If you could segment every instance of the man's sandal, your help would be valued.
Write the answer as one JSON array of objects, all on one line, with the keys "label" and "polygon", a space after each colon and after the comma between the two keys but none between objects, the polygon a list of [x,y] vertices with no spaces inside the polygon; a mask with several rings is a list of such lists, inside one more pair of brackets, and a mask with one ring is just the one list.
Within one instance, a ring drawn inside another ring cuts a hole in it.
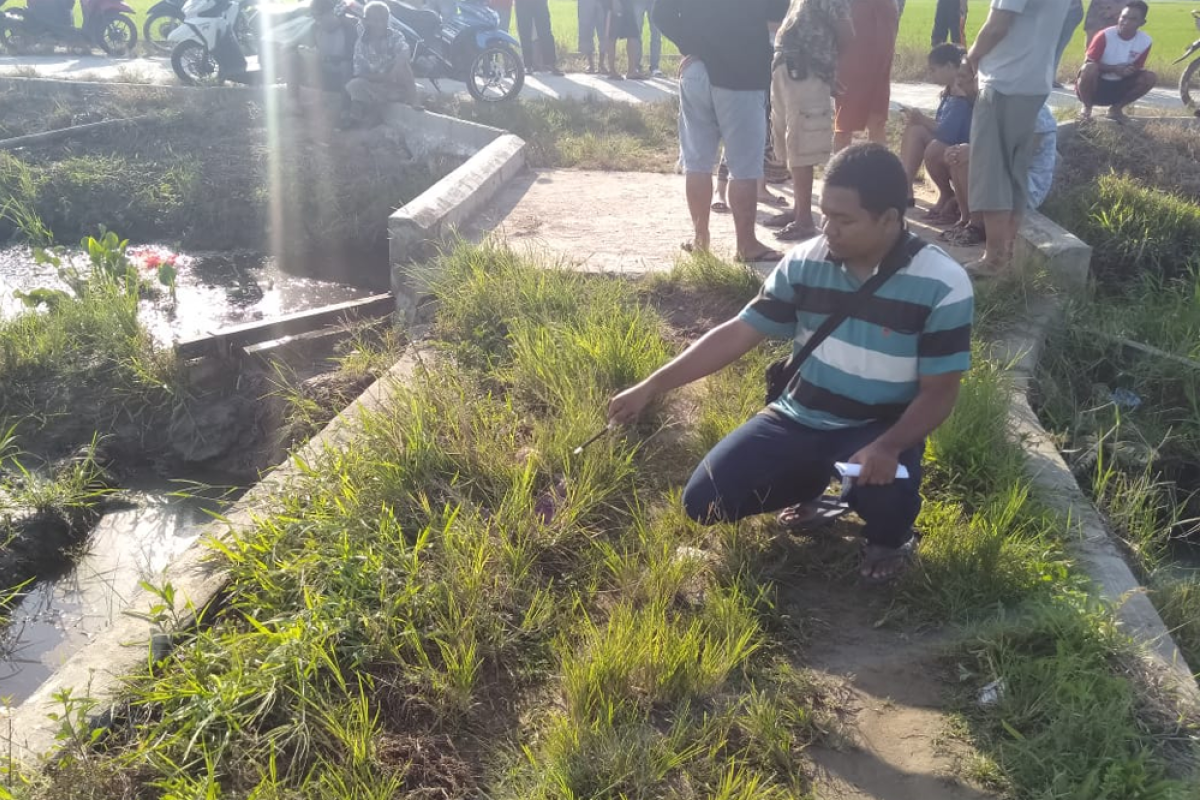
[{"label": "man's sandal", "polygon": [[777,513],[776,521],[787,533],[815,535],[827,533],[832,527],[834,522],[848,511],[850,507],[834,495],[825,495],[815,500],[790,506]]},{"label": "man's sandal", "polygon": [[[915,533],[906,543],[896,548],[890,548],[868,543],[863,544],[859,573],[860,580],[871,586],[882,586],[895,581],[906,573],[916,556],[917,537]],[[877,573],[879,567],[885,568],[881,574]]]}]

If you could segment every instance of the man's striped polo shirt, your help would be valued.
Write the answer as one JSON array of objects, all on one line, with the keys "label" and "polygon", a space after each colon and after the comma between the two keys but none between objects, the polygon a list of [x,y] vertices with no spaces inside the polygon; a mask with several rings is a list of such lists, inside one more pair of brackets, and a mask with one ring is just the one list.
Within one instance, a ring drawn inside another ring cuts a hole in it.
[{"label": "man's striped polo shirt", "polygon": [[[814,350],[773,408],[809,428],[832,429],[863,425],[876,420],[896,420],[918,393],[920,376],[965,371],[970,365],[970,336],[974,302],[971,282],[964,269],[941,249],[926,244],[910,263],[884,282],[869,299],[856,301],[858,308]],[[798,351],[831,311],[862,285],[843,265],[831,259],[824,235],[795,247],[766,279],[758,296],[744,308],[739,317],[767,336],[793,340],[793,352]]]}]

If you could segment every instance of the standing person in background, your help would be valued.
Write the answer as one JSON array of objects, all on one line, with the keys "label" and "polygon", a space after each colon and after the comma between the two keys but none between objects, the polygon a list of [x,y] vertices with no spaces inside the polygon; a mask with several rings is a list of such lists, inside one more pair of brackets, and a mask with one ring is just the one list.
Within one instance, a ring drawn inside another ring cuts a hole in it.
[{"label": "standing person in background", "polygon": [[855,132],[867,130],[870,141],[886,145],[886,127],[890,98],[890,77],[898,30],[898,7],[895,0],[851,0],[850,5],[853,36],[848,47],[840,50],[837,71],[838,85],[834,93],[835,105],[833,149],[839,150],[849,145]]},{"label": "standing person in background", "polygon": [[526,69],[529,74],[543,69],[555,75],[563,74],[557,67],[556,47],[552,31],[548,0],[514,0],[514,8],[519,37]]},{"label": "standing person in background", "polygon": [[932,48],[944,43],[948,40],[954,44],[963,45],[965,40],[965,22],[967,14],[967,0],[937,0],[931,43]]},{"label": "standing person in background", "polygon": [[818,234],[811,206],[815,167],[827,161],[831,151],[833,127],[831,100],[838,78],[839,54],[848,48],[856,35],[851,19],[851,0],[795,0],[777,36],[772,75],[772,131],[777,156],[786,163],[793,177],[795,203],[793,212],[772,218],[771,223],[778,221],[784,226],[775,237],[783,241],[802,241]]},{"label": "standing person in background", "polygon": [[631,62],[630,67],[630,72],[636,75],[642,75],[640,59],[640,48],[644,21],[648,21],[650,32],[649,63],[649,75],[656,78],[666,77],[661,69],[662,34],[653,20],[651,13],[654,0],[633,0],[633,14],[638,35],[639,49],[639,59],[636,64]]},{"label": "standing person in background", "polygon": [[1061,89],[1065,87],[1057,80],[1057,73],[1064,53],[1074,35],[1084,18],[1083,0],[1069,0],[1068,11],[1060,35],[1056,50],[1054,66],[1055,72],[1054,88]]},{"label": "standing person in background", "polygon": [[579,52],[586,57],[588,62],[587,73],[592,74],[597,72],[595,57],[598,43],[599,47],[599,73],[606,73],[605,60],[606,47],[605,38],[606,9],[601,0],[578,0],[577,15]]},{"label": "standing person in background", "polygon": [[488,0],[489,7],[497,13],[499,20],[498,24],[501,30],[507,32],[510,30],[513,4],[513,0]]},{"label": "standing person in background", "polygon": [[967,265],[968,270],[984,276],[993,275],[1009,267],[1016,233],[1027,206],[1029,170],[1034,153],[1036,119],[1052,88],[1055,50],[1070,0],[993,0],[989,15],[967,56],[967,63],[977,76],[979,92],[973,111],[970,146],[969,205],[972,211],[982,212],[986,233],[984,258]]},{"label": "standing person in background", "polygon": [[688,252],[710,249],[709,227],[713,189],[713,175],[722,141],[730,174],[728,194],[735,227],[737,260],[744,262],[777,261],[783,255],[759,241],[755,231],[757,180],[762,177],[767,123],[765,109],[771,78],[772,47],[766,34],[768,23],[781,21],[787,12],[787,0],[657,0],[651,13],[662,34],[675,43],[684,57],[680,69],[679,135],[687,203],[693,226],[693,239],[683,245]]},{"label": "standing person in background", "polygon": [[629,79],[642,79],[646,77],[634,69],[641,61],[641,43],[640,32],[636,25],[633,0],[602,0],[605,4],[605,52],[609,61],[609,69],[607,77],[612,80],[623,80],[617,66],[616,51],[618,41],[625,40],[628,72]]},{"label": "standing person in background", "polygon": [[1124,0],[1091,0],[1083,23],[1085,31],[1085,48],[1089,46],[1097,33],[1109,27],[1116,25],[1124,4]]}]

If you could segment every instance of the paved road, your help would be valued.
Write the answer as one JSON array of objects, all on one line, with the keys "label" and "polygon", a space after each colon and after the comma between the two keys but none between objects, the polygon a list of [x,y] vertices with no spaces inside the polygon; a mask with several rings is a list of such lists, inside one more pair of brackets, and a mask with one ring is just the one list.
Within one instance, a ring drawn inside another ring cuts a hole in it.
[{"label": "paved road", "polygon": [[[59,56],[24,57],[0,56],[0,74],[16,73],[28,76],[32,73],[49,78],[150,83],[174,83],[175,79],[168,60],[160,58],[112,59],[96,56],[81,57],[63,55]],[[652,102],[669,100],[677,95],[677,83],[670,79],[654,79],[646,81],[613,81],[590,75],[575,73],[560,77],[539,73],[528,77],[521,98],[590,98],[626,102]],[[936,108],[939,88],[931,84],[895,83],[892,90],[892,102],[922,109]],[[1182,109],[1178,94],[1172,90],[1157,87],[1142,101],[1144,105],[1166,110]],[[1078,102],[1072,92],[1058,89],[1051,95],[1050,104],[1057,108],[1073,108]],[[442,85],[443,91],[466,92],[461,82],[445,81]],[[434,91],[428,82],[422,82],[427,90]]]}]

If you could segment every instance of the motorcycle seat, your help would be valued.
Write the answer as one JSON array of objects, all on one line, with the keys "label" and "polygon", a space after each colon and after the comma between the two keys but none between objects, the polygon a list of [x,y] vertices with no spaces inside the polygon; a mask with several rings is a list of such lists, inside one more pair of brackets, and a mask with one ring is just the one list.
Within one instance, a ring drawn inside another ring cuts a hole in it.
[{"label": "motorcycle seat", "polygon": [[388,4],[392,13],[398,20],[414,30],[422,39],[429,40],[437,37],[441,26],[441,19],[437,12],[426,8],[417,8],[402,2],[393,2]]}]

